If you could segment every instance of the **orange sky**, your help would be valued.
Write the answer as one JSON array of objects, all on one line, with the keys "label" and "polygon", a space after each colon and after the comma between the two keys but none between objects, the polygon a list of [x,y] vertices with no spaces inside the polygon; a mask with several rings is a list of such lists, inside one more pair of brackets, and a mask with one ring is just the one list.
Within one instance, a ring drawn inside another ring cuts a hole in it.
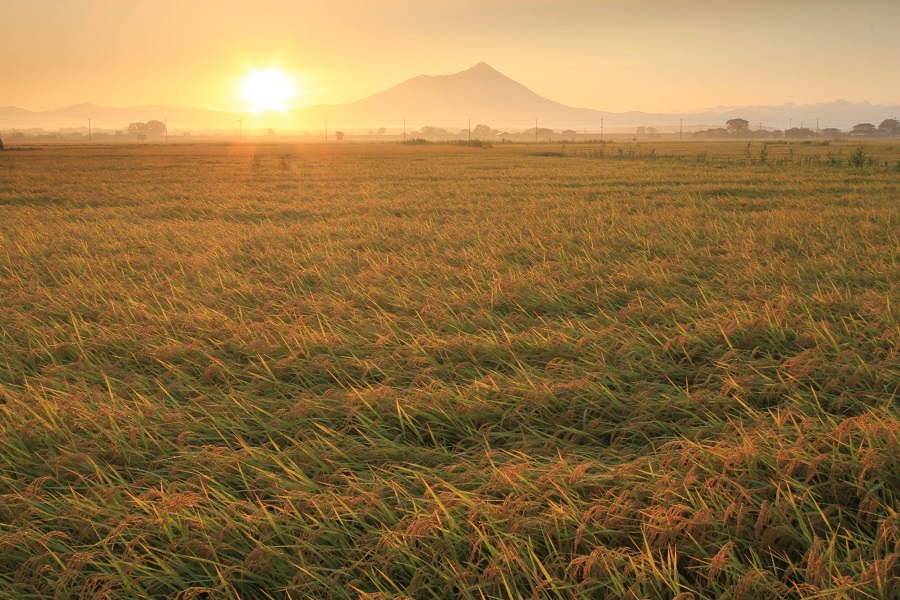
[{"label": "orange sky", "polygon": [[0,0],[0,30],[5,51],[0,64],[0,104],[43,111],[85,101],[112,107],[160,104],[228,109],[247,108],[239,93],[239,80],[249,69],[279,67],[295,76],[304,92],[293,100],[294,105],[351,102],[419,74],[453,73],[484,61],[542,95],[566,104],[608,110],[683,111],[714,106],[821,102],[839,99],[885,103],[900,103],[900,2],[864,0],[678,0],[335,0],[328,2],[293,0]]}]

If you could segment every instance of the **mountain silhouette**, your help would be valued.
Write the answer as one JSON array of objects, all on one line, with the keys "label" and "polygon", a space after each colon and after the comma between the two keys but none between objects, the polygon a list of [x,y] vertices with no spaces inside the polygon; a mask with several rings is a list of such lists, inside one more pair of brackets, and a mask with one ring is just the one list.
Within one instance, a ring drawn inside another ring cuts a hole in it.
[{"label": "mountain silhouette", "polygon": [[480,121],[532,121],[536,118],[572,120],[602,118],[602,113],[589,109],[573,108],[540,96],[522,84],[499,72],[486,63],[482,62],[468,69],[454,74],[432,76],[420,75],[374,95],[352,103],[329,107],[336,117],[398,119],[406,117],[418,120],[476,119]]},{"label": "mountain silhouette", "polygon": [[469,118],[473,124],[481,123],[518,130],[533,127],[537,118],[539,126],[558,130],[566,128],[597,130],[604,119],[607,131],[633,131],[638,125],[656,125],[676,131],[683,117],[684,125],[724,126],[726,119],[743,118],[785,128],[791,118],[799,125],[805,118],[810,125],[820,116],[823,123],[833,118],[844,130],[860,120],[878,121],[896,114],[900,109],[899,105],[877,105],[839,101],[812,105],[785,104],[776,106],[721,107],[675,114],[634,111],[616,113],[588,108],[575,108],[543,97],[482,61],[467,70],[448,75],[420,75],[376,94],[351,103],[308,107],[294,111],[295,118],[310,121],[320,121],[326,118],[336,126],[348,127],[388,123],[395,128],[402,119],[412,126],[431,125],[463,126]]}]

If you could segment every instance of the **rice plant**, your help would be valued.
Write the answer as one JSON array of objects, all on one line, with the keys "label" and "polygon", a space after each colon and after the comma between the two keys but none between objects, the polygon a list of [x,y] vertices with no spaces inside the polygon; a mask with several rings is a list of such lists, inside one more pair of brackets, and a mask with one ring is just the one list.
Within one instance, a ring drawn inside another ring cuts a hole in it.
[{"label": "rice plant", "polygon": [[[895,170],[799,161],[809,150],[773,146],[765,173],[742,158],[743,143],[708,142],[606,152],[598,145],[554,157],[515,143],[485,149],[443,144],[313,146],[235,145],[45,147],[15,156],[15,168],[0,170],[0,591],[3,597],[415,598],[599,598],[812,597],[895,598],[900,570],[900,469],[899,182]],[[898,161],[898,148],[873,142],[868,151],[880,161]]]}]

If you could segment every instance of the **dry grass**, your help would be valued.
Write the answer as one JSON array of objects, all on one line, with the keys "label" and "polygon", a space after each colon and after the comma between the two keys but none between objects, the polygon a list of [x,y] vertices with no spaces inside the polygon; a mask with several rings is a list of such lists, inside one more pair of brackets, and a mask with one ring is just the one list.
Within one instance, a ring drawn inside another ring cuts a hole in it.
[{"label": "dry grass", "polygon": [[866,149],[878,162],[858,169],[846,163],[856,145],[773,145],[759,165],[760,147],[739,143],[625,144],[550,146],[222,146],[46,148],[0,156],[0,597],[350,598],[783,597],[896,598],[900,573],[900,410],[899,148],[883,143]]}]

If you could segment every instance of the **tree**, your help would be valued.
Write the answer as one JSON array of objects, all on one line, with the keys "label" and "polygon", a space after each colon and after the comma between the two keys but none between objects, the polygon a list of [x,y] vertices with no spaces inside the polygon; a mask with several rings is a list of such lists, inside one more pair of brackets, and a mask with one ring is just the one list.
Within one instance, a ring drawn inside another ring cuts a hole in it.
[{"label": "tree", "polygon": [[134,122],[128,125],[126,129],[129,135],[133,135],[146,134],[146,123]]},{"label": "tree", "polygon": [[726,128],[728,132],[733,133],[737,138],[749,130],[749,123],[747,120],[739,118],[734,118],[726,121]]},{"label": "tree", "polygon": [[270,128],[268,128],[267,131],[267,135],[271,137],[274,136],[276,136],[276,132],[274,129]]},{"label": "tree", "polygon": [[149,136],[156,136],[158,137],[165,136],[167,131],[167,127],[165,123],[157,120],[152,120],[146,123],[146,134]]},{"label": "tree", "polygon": [[889,135],[900,133],[900,120],[891,118],[893,119],[886,119],[881,122],[878,127],[878,130]]},{"label": "tree", "polygon": [[478,124],[473,128],[472,133],[473,137],[478,138],[484,138],[493,136],[495,134],[495,130],[492,130],[488,125],[484,124]]},{"label": "tree", "polygon": [[423,126],[421,129],[421,133],[425,135],[429,135],[434,136],[440,135],[444,136],[449,135],[449,132],[442,128],[431,126]]},{"label": "tree", "polygon": [[[542,128],[538,127],[537,130],[537,135],[542,139],[551,139],[555,132],[551,129],[547,128]],[[534,136],[536,130],[532,127],[522,132],[530,136]]]},{"label": "tree", "polygon": [[334,134],[337,141],[342,141],[345,135],[344,132],[340,131],[336,131],[335,134]]},{"label": "tree", "polygon": [[148,132],[146,123],[137,122],[133,122],[128,125],[126,130],[129,136],[135,137],[139,140],[145,140]]}]

